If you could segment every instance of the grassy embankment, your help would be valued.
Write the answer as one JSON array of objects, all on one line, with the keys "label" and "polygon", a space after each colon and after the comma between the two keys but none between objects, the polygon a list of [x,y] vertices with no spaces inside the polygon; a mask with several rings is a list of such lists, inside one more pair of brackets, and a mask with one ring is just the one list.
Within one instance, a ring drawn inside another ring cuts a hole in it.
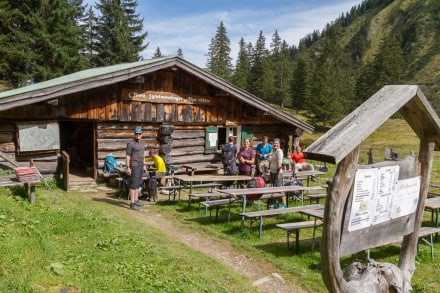
[{"label": "grassy embankment", "polygon": [[[22,196],[22,188],[0,188],[0,292],[58,292],[61,287],[77,288],[81,292],[248,292],[254,291],[249,282],[225,266],[169,239],[166,235],[142,222],[128,218],[126,209],[100,201],[84,200],[85,195],[77,193],[67,193],[55,188],[57,200],[53,201],[53,195],[42,186],[37,189],[37,202],[33,207]],[[319,248],[311,253],[311,231],[305,230],[301,232],[300,254],[293,254],[287,251],[285,233],[275,228],[275,223],[297,220],[301,216],[295,215],[279,217],[265,220],[263,239],[258,239],[257,228],[241,227],[237,214],[239,207],[234,208],[231,223],[226,222],[226,209],[221,211],[219,222],[214,223],[197,208],[189,210],[185,201],[175,204],[160,202],[150,210],[160,213],[178,227],[203,233],[207,236],[229,241],[235,249],[254,258],[264,259],[272,263],[286,276],[295,280],[310,292],[327,292],[321,279]],[[387,123],[365,141],[362,147],[361,164],[366,162],[368,148],[373,148],[374,156],[382,160],[384,147],[390,147],[402,157],[412,149],[418,152],[418,140],[406,124],[398,119]],[[413,281],[414,292],[439,292],[438,274],[440,263],[431,261],[429,247],[421,243]],[[385,261],[397,264],[400,248],[392,245],[372,250],[371,255],[376,261]],[[438,153],[436,152],[431,182],[440,183],[440,166]],[[365,259],[366,253],[358,253],[342,260],[344,264]],[[319,134],[304,137],[305,146],[313,141]],[[431,225],[430,214],[426,213],[424,225]],[[440,250],[440,241],[434,245],[438,254]],[[330,165],[329,177],[333,174],[335,166]]]}]

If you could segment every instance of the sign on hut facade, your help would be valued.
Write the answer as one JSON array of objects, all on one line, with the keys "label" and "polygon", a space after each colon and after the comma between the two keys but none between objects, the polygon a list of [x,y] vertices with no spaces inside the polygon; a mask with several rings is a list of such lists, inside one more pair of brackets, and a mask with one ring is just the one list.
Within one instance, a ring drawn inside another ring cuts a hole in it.
[{"label": "sign on hut facade", "polygon": [[[411,279],[415,269],[415,260],[417,244],[421,227],[424,207],[429,185],[434,149],[440,147],[440,120],[426,98],[417,86],[409,85],[401,86],[387,86],[383,88],[306,149],[305,154],[311,159],[337,164],[337,168],[334,178],[329,182],[328,197],[325,208],[324,226],[321,249],[323,280],[330,292],[411,292]],[[410,154],[400,161],[388,161],[366,166],[358,165],[360,146],[363,140],[388,119],[397,112],[401,114],[420,139],[419,155]],[[357,261],[344,268],[341,268],[340,258],[347,255],[398,241],[403,243],[398,264],[378,263],[371,259],[366,266]]]}]

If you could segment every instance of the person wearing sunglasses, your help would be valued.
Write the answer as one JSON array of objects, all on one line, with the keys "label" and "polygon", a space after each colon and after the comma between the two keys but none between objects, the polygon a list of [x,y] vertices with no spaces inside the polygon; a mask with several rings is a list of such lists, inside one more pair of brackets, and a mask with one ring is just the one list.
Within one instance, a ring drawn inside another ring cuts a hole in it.
[{"label": "person wearing sunglasses", "polygon": [[146,167],[144,163],[145,157],[144,159],[145,146],[142,140],[142,127],[136,127],[134,131],[134,138],[127,143],[126,154],[127,175],[130,176],[129,190],[130,198],[130,209],[136,210],[140,208],[142,205],[139,200],[139,188],[141,187],[143,179],[143,172],[146,171]]}]

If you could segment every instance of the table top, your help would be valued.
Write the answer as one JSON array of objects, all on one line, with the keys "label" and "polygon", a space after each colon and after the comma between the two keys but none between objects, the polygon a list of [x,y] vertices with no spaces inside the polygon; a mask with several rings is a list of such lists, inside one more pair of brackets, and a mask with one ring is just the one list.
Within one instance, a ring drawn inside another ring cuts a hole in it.
[{"label": "table top", "polygon": [[209,169],[216,170],[223,168],[223,165],[219,164],[208,164],[204,165],[194,164],[186,164],[182,166],[183,168],[195,170],[204,169],[211,170]]},{"label": "table top", "polygon": [[438,197],[427,198],[425,201],[425,207],[427,207],[437,209],[435,208],[440,208],[440,196],[436,196]]},{"label": "table top", "polygon": [[315,217],[321,219],[325,218],[324,217],[324,205],[320,204],[316,204],[312,207],[313,206],[303,206],[306,208],[300,211],[300,212],[306,215]]},{"label": "table top", "polygon": [[[328,173],[316,170],[310,170],[308,171],[289,172],[283,172],[282,175],[285,179],[286,178],[294,176],[299,177],[314,176],[318,176],[323,175]],[[268,173],[266,174],[263,175],[270,177],[269,176],[271,175]]]},{"label": "table top", "polygon": [[316,190],[323,189],[323,187],[319,186],[315,186],[311,187],[303,186],[292,185],[292,186],[269,187],[258,188],[254,188],[232,189],[222,189],[217,191],[234,196],[239,196],[257,194],[265,194],[281,192],[307,191],[312,190]]},{"label": "table top", "polygon": [[197,182],[213,182],[232,181],[247,181],[251,179],[252,178],[251,176],[241,175],[226,176],[224,175],[211,175],[208,174],[204,175],[175,175],[174,178],[182,181],[186,183]]},{"label": "table top", "polygon": [[40,182],[40,180],[21,181],[18,181],[15,174],[10,174],[12,175],[4,175],[0,176],[0,186],[12,186],[16,185],[27,184],[25,183],[32,185],[39,184]]}]

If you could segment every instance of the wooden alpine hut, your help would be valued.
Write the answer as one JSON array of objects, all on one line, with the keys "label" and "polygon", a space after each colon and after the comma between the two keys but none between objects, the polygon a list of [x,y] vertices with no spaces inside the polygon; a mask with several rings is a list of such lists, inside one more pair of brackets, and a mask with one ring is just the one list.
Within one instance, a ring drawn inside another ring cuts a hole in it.
[{"label": "wooden alpine hut", "polygon": [[168,164],[178,165],[188,163],[211,163],[220,161],[220,145],[226,142],[229,136],[235,136],[238,146],[245,137],[249,137],[255,146],[264,134],[271,138],[284,135],[300,136],[304,132],[313,132],[312,126],[291,116],[248,92],[244,91],[177,56],[160,58],[85,70],[43,82],[0,93],[0,150],[3,155],[0,164],[7,164],[6,156],[26,166],[32,158],[43,174],[55,174],[60,166],[59,161],[63,154],[68,157],[70,169],[85,173],[97,180],[102,172],[105,157],[112,153],[118,161],[124,162],[126,142],[133,137],[133,129],[138,126],[142,127],[147,149],[157,148]]}]

